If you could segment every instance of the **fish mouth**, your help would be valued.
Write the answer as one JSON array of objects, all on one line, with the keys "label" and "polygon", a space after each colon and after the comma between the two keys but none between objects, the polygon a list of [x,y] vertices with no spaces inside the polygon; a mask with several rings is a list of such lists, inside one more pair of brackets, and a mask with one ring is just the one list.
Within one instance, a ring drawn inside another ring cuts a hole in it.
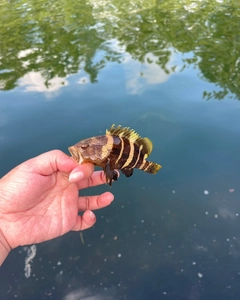
[{"label": "fish mouth", "polygon": [[80,164],[83,162],[83,158],[81,154],[76,148],[77,147],[72,146],[68,148],[69,151],[71,155],[74,159],[76,161]]}]

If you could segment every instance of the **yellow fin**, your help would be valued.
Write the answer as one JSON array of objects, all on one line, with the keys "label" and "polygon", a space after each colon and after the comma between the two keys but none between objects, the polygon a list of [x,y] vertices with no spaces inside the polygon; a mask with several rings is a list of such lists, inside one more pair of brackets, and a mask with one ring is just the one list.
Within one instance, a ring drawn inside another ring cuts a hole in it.
[{"label": "yellow fin", "polygon": [[142,153],[144,154],[144,158],[147,158],[150,154],[152,151],[153,146],[151,140],[145,137],[146,138],[143,138],[137,133],[132,129],[131,129],[128,127],[121,127],[120,125],[115,128],[115,124],[113,124],[108,132],[108,130],[106,130],[106,134],[109,135],[115,135],[121,137],[127,138],[130,141],[134,143],[135,141],[139,148],[142,144]]},{"label": "yellow fin", "polygon": [[109,135],[115,135],[121,137],[126,138],[130,141],[132,142],[136,142],[137,140],[141,139],[140,135],[133,130],[128,127],[121,127],[120,125],[115,128],[115,124],[113,124],[110,129],[110,131],[106,130],[106,134]]},{"label": "yellow fin", "polygon": [[143,170],[148,173],[155,174],[162,168],[162,166],[158,164],[153,162],[147,161],[146,164],[147,162],[147,167],[144,169]]},{"label": "yellow fin", "polygon": [[152,144],[151,140],[146,137],[144,138],[142,138],[136,141],[136,142],[139,146],[143,145],[142,149],[142,153],[144,153],[144,158],[146,159],[151,153],[153,148],[153,144]]}]

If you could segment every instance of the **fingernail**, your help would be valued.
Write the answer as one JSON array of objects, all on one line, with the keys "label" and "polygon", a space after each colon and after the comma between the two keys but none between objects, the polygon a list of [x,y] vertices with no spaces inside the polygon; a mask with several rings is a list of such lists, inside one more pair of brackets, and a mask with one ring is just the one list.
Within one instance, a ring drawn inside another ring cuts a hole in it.
[{"label": "fingernail", "polygon": [[95,216],[93,212],[91,211],[90,210],[89,215],[91,219],[95,219]]},{"label": "fingernail", "polygon": [[78,171],[79,172],[71,173],[69,177],[69,182],[77,182],[81,180],[84,176],[83,173]]}]

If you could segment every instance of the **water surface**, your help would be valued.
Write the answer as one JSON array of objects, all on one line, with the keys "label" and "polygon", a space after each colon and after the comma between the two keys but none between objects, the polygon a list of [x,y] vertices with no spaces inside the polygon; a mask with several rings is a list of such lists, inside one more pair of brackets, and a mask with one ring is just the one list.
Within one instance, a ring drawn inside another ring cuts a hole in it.
[{"label": "water surface", "polygon": [[[1,160],[0,177],[25,160],[52,149],[60,149],[67,153],[67,148],[81,139],[101,134],[114,123],[132,127],[143,136],[148,136],[153,142],[154,148],[150,158],[164,166],[157,175],[153,176],[137,170],[131,178],[120,177],[111,190],[116,197],[110,207],[96,212],[97,222],[95,227],[81,233],[71,232],[61,237],[41,244],[23,247],[13,250],[0,270],[0,291],[3,299],[121,299],[125,300],[166,299],[212,300],[239,299],[240,254],[239,151],[240,109],[239,76],[240,56],[239,23],[240,7],[233,1],[113,1],[19,1],[4,1],[0,7],[1,18],[0,35],[0,154]],[[109,190],[109,186],[102,186],[83,192],[91,194]],[[31,271],[29,275],[25,271],[25,259],[34,253],[34,258],[30,261]]]}]

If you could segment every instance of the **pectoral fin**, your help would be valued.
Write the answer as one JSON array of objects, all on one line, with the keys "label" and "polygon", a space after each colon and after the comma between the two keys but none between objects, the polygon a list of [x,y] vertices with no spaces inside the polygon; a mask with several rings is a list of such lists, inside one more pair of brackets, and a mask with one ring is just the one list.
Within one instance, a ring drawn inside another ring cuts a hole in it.
[{"label": "pectoral fin", "polygon": [[109,159],[106,163],[104,171],[106,176],[106,183],[109,184],[110,187],[112,184],[113,179],[115,181],[117,181],[118,177],[118,173],[114,170],[111,169],[110,165],[110,161]]},{"label": "pectoral fin", "polygon": [[121,170],[123,174],[125,174],[126,177],[128,177],[132,176],[133,172],[133,168],[131,169],[125,168]]}]

